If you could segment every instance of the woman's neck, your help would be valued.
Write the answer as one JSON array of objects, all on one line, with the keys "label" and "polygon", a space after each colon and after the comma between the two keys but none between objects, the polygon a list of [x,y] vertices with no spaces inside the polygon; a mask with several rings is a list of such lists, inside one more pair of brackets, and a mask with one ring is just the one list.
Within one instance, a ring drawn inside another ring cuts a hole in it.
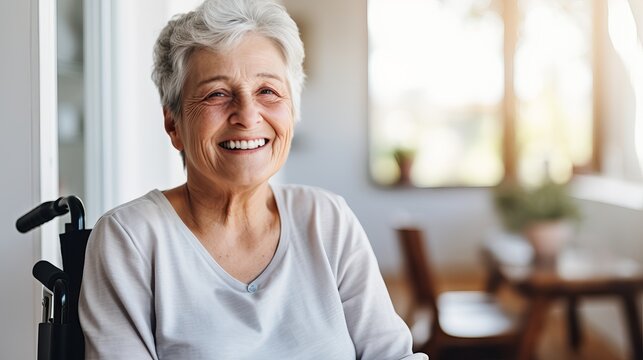
[{"label": "woman's neck", "polygon": [[269,184],[265,183],[252,188],[228,190],[200,185],[188,182],[178,187],[165,192],[168,199],[187,226],[196,233],[207,235],[213,231],[228,230],[234,232],[250,232],[265,231],[266,227],[272,227],[278,219],[278,212],[272,191]]}]

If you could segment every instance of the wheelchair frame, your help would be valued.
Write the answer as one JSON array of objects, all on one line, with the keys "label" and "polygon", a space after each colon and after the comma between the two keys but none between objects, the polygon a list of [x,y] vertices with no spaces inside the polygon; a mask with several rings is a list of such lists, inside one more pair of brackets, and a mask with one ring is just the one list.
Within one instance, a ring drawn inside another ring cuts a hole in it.
[{"label": "wheelchair frame", "polygon": [[79,360],[84,359],[84,338],[79,320],[78,311],[79,293],[82,279],[86,245],[91,229],[85,229],[85,211],[82,201],[74,195],[43,203],[16,220],[16,227],[21,233],[25,233],[59,216],[70,213],[70,222],[65,224],[65,231],[59,235],[63,265],[63,270],[44,260],[39,261],[33,266],[32,274],[43,286],[42,315],[42,321],[38,326],[38,360]]}]

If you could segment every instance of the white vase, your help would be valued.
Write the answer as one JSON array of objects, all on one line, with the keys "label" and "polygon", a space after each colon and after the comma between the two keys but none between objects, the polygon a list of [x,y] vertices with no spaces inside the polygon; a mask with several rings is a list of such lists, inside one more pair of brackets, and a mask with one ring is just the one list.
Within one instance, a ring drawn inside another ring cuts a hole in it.
[{"label": "white vase", "polygon": [[535,222],[527,226],[523,231],[524,235],[533,247],[534,251],[535,261],[543,263],[554,263],[558,255],[572,237],[573,229],[570,222],[563,220],[542,220],[544,221]]}]

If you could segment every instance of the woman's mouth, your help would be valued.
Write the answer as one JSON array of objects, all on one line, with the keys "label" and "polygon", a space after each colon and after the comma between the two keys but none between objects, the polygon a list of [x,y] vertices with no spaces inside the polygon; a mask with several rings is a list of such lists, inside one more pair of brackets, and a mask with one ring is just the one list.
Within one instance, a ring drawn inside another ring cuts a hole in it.
[{"label": "woman's mouth", "polygon": [[246,140],[227,140],[220,143],[219,142],[219,146],[225,149],[230,150],[253,150],[265,146],[270,140],[263,138],[258,139]]}]

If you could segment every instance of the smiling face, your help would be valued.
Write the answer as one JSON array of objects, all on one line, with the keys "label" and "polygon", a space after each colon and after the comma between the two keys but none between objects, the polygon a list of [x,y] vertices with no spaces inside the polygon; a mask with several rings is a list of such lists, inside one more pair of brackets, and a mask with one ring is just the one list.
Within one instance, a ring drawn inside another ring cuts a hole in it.
[{"label": "smiling face", "polygon": [[248,34],[234,48],[217,53],[204,49],[196,50],[187,61],[189,71],[183,89],[181,118],[174,122],[166,109],[165,126],[175,148],[184,151],[189,182],[200,183],[206,186],[214,184],[228,188],[257,186],[265,182],[280,169],[287,158],[292,138],[294,122],[292,104],[286,73],[287,69],[281,52],[271,40],[255,34]]}]

